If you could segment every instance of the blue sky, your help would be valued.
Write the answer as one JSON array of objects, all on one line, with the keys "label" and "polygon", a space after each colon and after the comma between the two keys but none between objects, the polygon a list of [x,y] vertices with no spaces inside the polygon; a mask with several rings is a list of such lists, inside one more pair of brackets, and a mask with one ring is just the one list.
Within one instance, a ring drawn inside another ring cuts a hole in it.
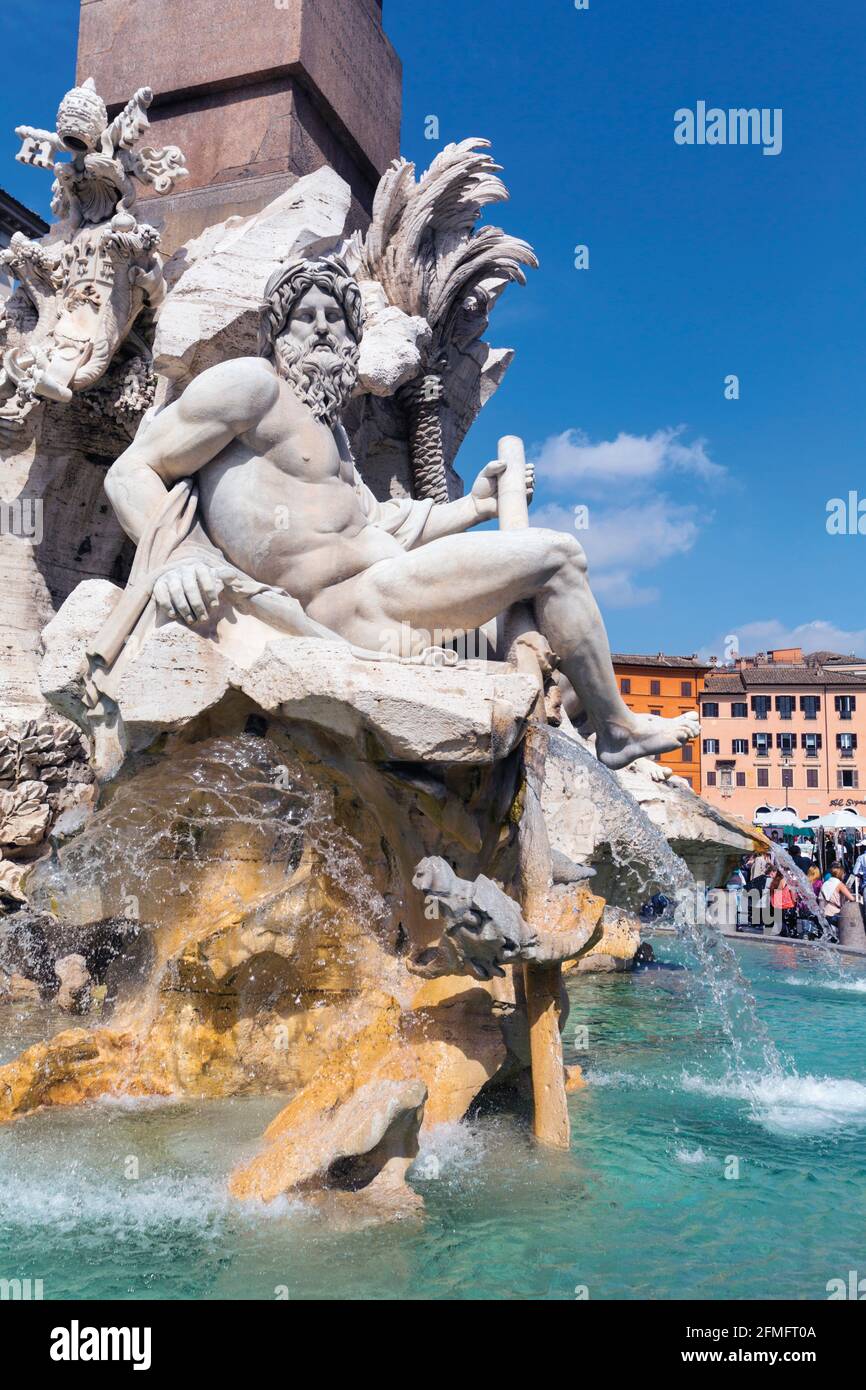
[{"label": "blue sky", "polygon": [[[510,289],[494,314],[490,341],[517,348],[517,360],[461,452],[459,468],[469,482],[504,433],[522,434],[540,465],[536,520],[569,528],[577,504],[589,506],[590,528],[581,533],[614,648],[622,650],[720,650],[723,636],[736,632],[744,651],[788,642],[866,651],[865,536],[829,536],[825,526],[827,501],[857,489],[866,500],[866,312],[863,71],[866,58],[866,9],[854,0],[595,0],[579,12],[571,0],[439,0],[385,0],[385,26],[405,65],[403,152],[424,168],[444,142],[482,134],[504,169],[512,200],[490,218],[532,242],[542,262],[526,289]],[[0,183],[32,205],[47,208],[48,177],[14,164],[14,124],[46,121],[72,77],[77,7],[71,0],[40,0],[38,22],[21,0],[0,7],[5,143]],[[783,149],[775,158],[755,146],[681,146],[674,143],[674,111],[702,100],[715,107],[782,108]],[[575,245],[589,245],[590,270],[574,269]],[[440,118],[441,143],[424,139],[427,116]],[[724,399],[727,375],[740,378],[740,400]]]}]

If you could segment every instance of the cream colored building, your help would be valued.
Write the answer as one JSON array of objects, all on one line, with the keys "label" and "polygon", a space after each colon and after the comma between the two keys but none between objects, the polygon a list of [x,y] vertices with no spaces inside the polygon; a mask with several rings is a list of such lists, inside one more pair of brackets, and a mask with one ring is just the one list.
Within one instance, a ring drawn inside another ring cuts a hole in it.
[{"label": "cream colored building", "polygon": [[795,651],[783,655],[800,655],[800,660],[741,659],[735,666],[708,672],[701,698],[701,745],[702,793],[708,801],[750,822],[759,806],[790,806],[802,817],[823,814],[839,806],[866,807],[866,662],[820,653],[818,661]]}]

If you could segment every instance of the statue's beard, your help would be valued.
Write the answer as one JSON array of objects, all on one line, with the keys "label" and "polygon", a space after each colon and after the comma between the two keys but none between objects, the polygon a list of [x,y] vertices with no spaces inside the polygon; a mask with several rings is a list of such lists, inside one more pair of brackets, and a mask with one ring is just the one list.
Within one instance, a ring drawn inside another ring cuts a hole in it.
[{"label": "statue's beard", "polygon": [[359,346],[352,340],[340,344],[332,338],[313,344],[302,345],[287,334],[275,340],[274,349],[274,360],[278,372],[292,387],[301,400],[309,407],[317,419],[331,427],[337,423],[356,386],[358,378]]}]

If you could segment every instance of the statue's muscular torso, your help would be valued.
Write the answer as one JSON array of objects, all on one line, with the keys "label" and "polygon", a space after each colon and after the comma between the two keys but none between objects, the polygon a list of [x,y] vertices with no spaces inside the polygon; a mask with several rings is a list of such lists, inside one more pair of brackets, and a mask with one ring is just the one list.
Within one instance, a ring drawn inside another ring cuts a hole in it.
[{"label": "statue's muscular torso", "polygon": [[260,418],[200,469],[197,475],[203,520],[210,537],[231,562],[251,577],[287,590],[306,608],[321,592],[366,570],[378,560],[403,553],[400,544],[382,528],[369,525],[353,483],[350,462],[343,460],[331,429],[319,422],[282,379],[276,399]]}]

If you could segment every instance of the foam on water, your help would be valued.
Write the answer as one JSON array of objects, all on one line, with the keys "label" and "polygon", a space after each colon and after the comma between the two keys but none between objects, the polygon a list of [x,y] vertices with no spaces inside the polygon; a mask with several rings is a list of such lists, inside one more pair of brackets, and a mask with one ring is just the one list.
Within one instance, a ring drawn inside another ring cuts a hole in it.
[{"label": "foam on water", "polygon": [[796,976],[789,976],[784,978],[786,984],[797,987],[805,987],[839,991],[856,994],[866,994],[866,979],[853,979],[849,980],[800,977]]},{"label": "foam on water", "polygon": [[107,1093],[96,1098],[88,1104],[97,1109],[133,1112],[159,1110],[166,1107],[179,1106],[184,1103],[184,1098],[179,1095],[157,1096],[145,1096],[128,1094],[121,1091]]},{"label": "foam on water", "polygon": [[694,1150],[690,1150],[683,1146],[679,1146],[674,1150],[674,1155],[678,1162],[687,1165],[697,1166],[705,1164],[709,1161],[708,1157],[703,1148],[699,1146]]},{"label": "foam on water", "polygon": [[866,1126],[866,1086],[854,1080],[806,1075],[783,1076],[775,1075],[729,1076],[717,1081],[684,1072],[681,1083],[684,1090],[727,1099],[747,1101],[749,1108],[749,1117],[769,1131],[779,1135],[807,1136]]},{"label": "foam on water", "polygon": [[658,1078],[648,1075],[630,1073],[623,1070],[609,1071],[597,1071],[587,1067],[585,1071],[585,1078],[590,1086],[596,1088],[649,1089],[658,1089],[661,1083]]},{"label": "foam on water", "polygon": [[18,1229],[30,1234],[41,1228],[56,1236],[110,1230],[116,1240],[163,1231],[168,1227],[195,1233],[197,1239],[218,1241],[230,1203],[223,1184],[188,1176],[164,1174],[146,1181],[126,1183],[123,1188],[98,1180],[82,1181],[77,1169],[67,1170],[67,1182],[56,1169],[49,1184],[32,1173],[5,1174],[0,1181],[0,1227],[7,1231]]},{"label": "foam on water", "polygon": [[[852,1079],[769,1073],[731,1073],[718,1080],[684,1070],[679,1077],[668,1074],[657,1074],[651,1077],[622,1070],[594,1072],[590,1070],[585,1074],[591,1087],[625,1090],[655,1089],[668,1094],[677,1090],[746,1103],[748,1118],[777,1135],[807,1136],[866,1126],[866,1086]],[[679,1161],[686,1161],[678,1150]]]},{"label": "foam on water", "polygon": [[419,1154],[411,1170],[413,1179],[423,1182],[463,1177],[479,1169],[483,1163],[487,1152],[487,1145],[481,1128],[469,1122],[442,1123],[421,1136]]}]

